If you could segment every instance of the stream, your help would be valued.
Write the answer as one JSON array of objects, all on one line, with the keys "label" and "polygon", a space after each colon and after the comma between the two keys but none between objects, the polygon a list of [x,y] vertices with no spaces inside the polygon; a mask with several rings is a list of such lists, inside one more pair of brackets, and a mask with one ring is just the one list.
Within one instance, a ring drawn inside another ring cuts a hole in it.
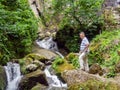
[{"label": "stream", "polygon": [[[7,78],[7,85],[6,90],[19,90],[18,87],[19,84],[21,79],[23,76],[24,75],[21,75],[20,69],[20,65],[17,63],[8,62],[6,66],[4,66]],[[58,76],[50,72],[52,71],[50,71],[51,65],[48,66],[47,65],[44,71],[47,78],[47,79],[49,86],[47,90],[66,90],[67,88],[67,84],[62,82],[58,77]],[[50,38],[46,38],[42,40],[36,40],[36,43],[42,48],[50,50],[54,52],[60,56],[61,58],[65,58],[64,57],[58,50],[58,48],[56,42],[53,41],[52,37],[48,37]]]}]

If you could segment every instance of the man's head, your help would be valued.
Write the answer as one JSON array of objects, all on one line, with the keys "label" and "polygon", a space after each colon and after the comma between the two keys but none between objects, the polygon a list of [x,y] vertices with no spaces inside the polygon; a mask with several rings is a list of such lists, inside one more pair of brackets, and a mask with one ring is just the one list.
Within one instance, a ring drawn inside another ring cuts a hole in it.
[{"label": "man's head", "polygon": [[84,32],[80,32],[80,34],[79,34],[81,39],[83,39],[85,37],[85,33]]}]

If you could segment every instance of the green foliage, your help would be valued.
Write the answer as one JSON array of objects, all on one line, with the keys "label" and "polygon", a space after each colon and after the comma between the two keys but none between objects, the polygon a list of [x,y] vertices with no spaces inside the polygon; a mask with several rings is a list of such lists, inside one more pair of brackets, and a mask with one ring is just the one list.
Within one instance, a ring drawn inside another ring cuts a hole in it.
[{"label": "green foliage", "polygon": [[80,66],[79,62],[78,59],[79,61],[78,57],[78,55],[77,57],[74,53],[70,53],[66,58],[67,61],[68,59],[68,62],[72,64],[75,68],[79,68]]},{"label": "green foliage", "polygon": [[60,65],[64,63],[64,59],[62,59],[59,57],[57,57],[53,63],[52,65],[53,69],[56,69],[58,65]]},{"label": "green foliage", "polygon": [[[84,31],[87,35],[87,36],[90,40],[97,34],[99,34],[100,30],[102,30],[103,25],[104,23],[103,18],[100,11],[102,4],[104,0],[53,0],[53,5],[54,15],[62,17],[61,19],[60,17],[60,21],[58,25],[59,25],[60,31],[62,33],[61,37],[58,33],[57,36],[58,43],[59,42],[64,43],[65,46],[63,46],[69,50],[67,51],[74,52],[78,52],[79,50],[79,43],[78,45],[79,39],[79,32]],[[66,34],[63,32],[71,32]],[[72,28],[72,32],[71,31]],[[59,41],[60,40],[62,41]]]},{"label": "green foliage", "polygon": [[85,27],[83,26],[89,27],[94,23],[96,23],[100,21],[99,10],[100,12],[101,5],[103,2],[103,0],[63,0],[65,1],[59,0],[53,0],[53,7],[55,10],[55,14],[59,15],[57,14],[59,13],[64,17],[61,22],[60,25],[62,27],[64,27],[64,25],[68,25],[76,27]]},{"label": "green foliage", "polygon": [[[19,0],[15,0],[13,1],[15,2],[10,2],[14,0],[5,0],[6,1],[1,0],[3,1],[0,1],[0,39],[1,37],[0,44],[0,51],[2,55],[2,57],[0,57],[0,60],[1,64],[5,64],[10,58],[18,58],[23,56],[31,51],[31,46],[34,39],[35,41],[37,29],[37,21],[34,16],[32,12],[29,7],[28,2],[27,0],[23,0],[17,1]],[[19,5],[16,7],[14,7],[13,3],[17,3]],[[10,8],[15,8],[14,10]],[[7,2],[8,6],[6,4]]]},{"label": "green foliage", "polygon": [[96,62],[100,64],[104,67],[107,67],[111,70],[109,74],[108,73],[108,77],[113,76],[115,75],[114,68],[116,63],[120,61],[120,57],[117,52],[119,49],[120,51],[120,39],[119,34],[120,36],[120,30],[115,30],[110,32],[108,31],[103,32],[101,35],[96,36],[91,43],[90,50],[89,58],[89,62],[90,64],[95,63],[96,63]]},{"label": "green foliage", "polygon": [[66,70],[76,69],[80,67],[78,60],[78,56],[77,56],[73,53],[71,53],[67,55],[64,59],[59,57],[55,59],[55,60],[52,65],[52,68],[58,73],[60,73]]}]

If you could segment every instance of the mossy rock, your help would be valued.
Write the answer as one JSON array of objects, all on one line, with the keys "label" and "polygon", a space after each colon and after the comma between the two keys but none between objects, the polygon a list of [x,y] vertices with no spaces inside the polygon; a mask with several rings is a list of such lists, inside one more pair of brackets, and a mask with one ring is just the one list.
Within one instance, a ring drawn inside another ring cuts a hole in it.
[{"label": "mossy rock", "polygon": [[28,66],[28,65],[33,63],[33,61],[37,60],[44,63],[49,60],[47,59],[43,56],[35,53],[32,53],[27,55],[23,58],[21,59],[19,59],[19,63],[21,67],[21,70],[22,74],[27,74],[28,72],[26,70],[26,66]]},{"label": "mossy rock", "polygon": [[46,86],[39,84],[38,84],[31,89],[32,90],[45,90],[46,88]]},{"label": "mossy rock", "polygon": [[7,79],[6,74],[4,69],[1,65],[0,68],[0,90],[5,90],[6,84],[7,86],[7,81],[6,83]]},{"label": "mossy rock", "polygon": [[42,62],[45,62],[47,60],[48,62],[48,59],[41,55],[34,53],[30,53],[32,54],[27,54],[29,55],[25,56],[25,59],[31,58],[33,60],[38,60]]},{"label": "mossy rock", "polygon": [[70,86],[68,90],[119,90],[120,86],[117,85],[117,84],[109,82],[106,83],[104,82],[94,80],[90,80],[88,81],[83,83],[72,85]]},{"label": "mossy rock", "polygon": [[72,64],[68,63],[67,60],[61,58],[57,58],[53,63],[52,66],[55,70],[57,73],[61,73],[67,70],[71,70],[75,68]]}]

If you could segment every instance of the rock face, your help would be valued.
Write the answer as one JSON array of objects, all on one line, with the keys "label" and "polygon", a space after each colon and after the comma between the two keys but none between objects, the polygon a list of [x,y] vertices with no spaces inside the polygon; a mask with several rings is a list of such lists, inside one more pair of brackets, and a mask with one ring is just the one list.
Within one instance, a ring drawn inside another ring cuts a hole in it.
[{"label": "rock face", "polygon": [[5,90],[5,88],[7,84],[7,79],[5,71],[3,67],[1,65],[0,68],[0,90]]},{"label": "rock face", "polygon": [[38,70],[36,71],[35,71],[31,73],[25,75],[22,79],[19,85],[19,90],[28,90],[32,89],[36,84],[37,86],[37,83],[44,84],[42,85],[48,86],[48,85],[45,74],[43,71],[39,70]]}]

